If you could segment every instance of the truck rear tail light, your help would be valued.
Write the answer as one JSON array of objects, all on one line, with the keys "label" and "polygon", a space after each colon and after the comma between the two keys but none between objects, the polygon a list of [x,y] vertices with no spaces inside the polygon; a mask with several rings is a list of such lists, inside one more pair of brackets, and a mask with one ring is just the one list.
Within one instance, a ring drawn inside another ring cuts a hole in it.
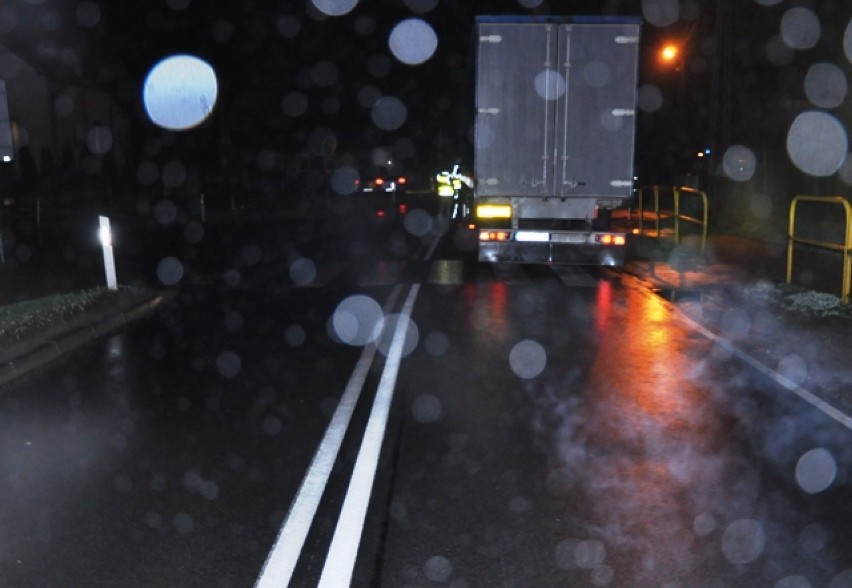
[{"label": "truck rear tail light", "polygon": [[484,219],[510,219],[512,216],[512,206],[509,204],[484,204],[476,206],[476,217]]},{"label": "truck rear tail light", "polygon": [[510,232],[506,231],[488,231],[482,230],[479,237],[480,241],[508,241],[510,238]]},{"label": "truck rear tail light", "polygon": [[399,212],[401,215],[405,215],[407,212],[407,205],[405,204],[400,204],[398,207]]},{"label": "truck rear tail light", "polygon": [[599,234],[595,236],[595,241],[603,245],[607,245],[622,246],[626,244],[625,236],[621,234],[611,234],[607,233],[605,234]]},{"label": "truck rear tail light", "polygon": [[401,176],[397,179],[397,183],[400,185],[405,185],[407,181],[405,177]]}]

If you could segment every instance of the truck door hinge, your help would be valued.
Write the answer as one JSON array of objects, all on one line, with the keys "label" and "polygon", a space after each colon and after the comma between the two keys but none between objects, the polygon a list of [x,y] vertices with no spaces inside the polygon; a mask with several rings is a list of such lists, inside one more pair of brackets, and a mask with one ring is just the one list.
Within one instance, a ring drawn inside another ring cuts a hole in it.
[{"label": "truck door hinge", "polygon": [[611,186],[616,187],[629,187],[633,185],[633,182],[628,180],[612,180],[609,182]]},{"label": "truck door hinge", "polygon": [[639,44],[639,36],[620,35],[620,36],[615,37],[616,44]]},{"label": "truck door hinge", "polygon": [[622,117],[635,116],[635,109],[616,108],[612,110],[612,115],[616,117]]},{"label": "truck door hinge", "polygon": [[500,109],[495,107],[492,107],[488,108],[479,108],[478,111],[479,114],[483,114],[494,115],[499,114],[500,110]]},{"label": "truck door hinge", "polygon": [[479,39],[481,43],[498,43],[502,42],[502,35],[491,34],[493,35],[481,35]]}]

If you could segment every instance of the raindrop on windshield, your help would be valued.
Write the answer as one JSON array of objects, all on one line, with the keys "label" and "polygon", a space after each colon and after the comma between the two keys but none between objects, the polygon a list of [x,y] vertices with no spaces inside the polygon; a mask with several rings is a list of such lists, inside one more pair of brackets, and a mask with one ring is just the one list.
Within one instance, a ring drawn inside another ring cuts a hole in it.
[{"label": "raindrop on windshield", "polygon": [[390,50],[399,61],[408,65],[419,65],[430,59],[435,53],[438,43],[438,38],[433,28],[426,22],[417,18],[411,18],[398,23],[391,32],[388,42]]},{"label": "raindrop on windshield", "polygon": [[639,87],[638,91],[637,100],[638,107],[645,112],[656,112],[663,106],[663,97],[662,93],[657,86],[645,84]]},{"label": "raindrop on windshield", "polygon": [[752,519],[740,519],[730,524],[724,532],[722,538],[722,549],[729,562],[733,564],[743,564],[751,562],[758,558],[763,551],[765,544],[765,534],[760,523]]},{"label": "raindrop on windshield", "polygon": [[406,106],[402,101],[395,97],[385,96],[377,100],[373,105],[371,111],[371,118],[374,124],[381,129],[387,131],[395,130],[402,126],[405,122],[408,114]]},{"label": "raindrop on windshield", "polygon": [[382,327],[383,319],[382,309],[376,301],[368,296],[359,294],[348,297],[337,306],[332,318],[332,325],[334,332],[341,342],[355,346],[363,346],[375,340]]},{"label": "raindrop on windshield", "polygon": [[422,209],[414,209],[405,217],[404,224],[405,229],[411,234],[418,237],[423,237],[429,234],[433,227],[433,217],[426,211]]},{"label": "raindrop on windshield", "polygon": [[424,14],[429,12],[437,6],[439,0],[404,0],[404,4],[413,12],[419,14]]},{"label": "raindrop on windshield", "polygon": [[555,100],[561,97],[565,93],[567,86],[565,79],[560,73],[550,69],[546,69],[538,74],[534,81],[535,90],[542,99],[549,100]]},{"label": "raindrop on windshield", "polygon": [[453,570],[453,566],[451,561],[445,557],[436,555],[429,558],[424,565],[423,570],[424,575],[429,581],[437,583],[444,583],[451,577]]},{"label": "raindrop on windshield", "polygon": [[823,448],[815,448],[802,455],[797,464],[795,472],[797,483],[807,494],[815,494],[824,491],[834,482],[837,472],[837,465],[831,453]]},{"label": "raindrop on windshield", "polygon": [[531,379],[540,375],[545,368],[546,364],[546,352],[539,342],[529,339],[521,341],[514,346],[509,355],[509,360],[511,368],[517,376],[526,379]]},{"label": "raindrop on windshield", "polygon": [[436,396],[429,394],[422,394],[413,400],[411,409],[412,414],[417,421],[424,424],[432,423],[438,420],[442,414],[442,406],[441,402]]},{"label": "raindrop on windshield", "polygon": [[169,130],[185,130],[197,126],[207,118],[212,110],[218,96],[218,85],[214,69],[205,61],[192,55],[175,55],[158,62],[150,71],[145,80],[143,90],[143,98],[145,109],[151,121],[155,124]]},{"label": "raindrop on windshield", "polygon": [[405,337],[402,349],[402,358],[413,352],[419,341],[419,331],[415,323],[408,317],[398,314],[391,314],[386,317],[380,335],[376,341],[378,349],[382,354],[387,356],[389,354],[395,335],[399,329],[405,328]]},{"label": "raindrop on windshield", "polygon": [[680,13],[679,4],[678,0],[642,0],[642,12],[646,21],[652,25],[658,27],[665,27],[673,24],[679,19]]},{"label": "raindrop on windshield", "polygon": [[812,554],[817,553],[824,548],[828,540],[828,536],[827,532],[823,526],[817,523],[813,523],[802,529],[799,535],[799,544],[804,552]]},{"label": "raindrop on windshield", "polygon": [[316,277],[317,271],[316,265],[312,260],[303,257],[299,257],[292,262],[289,269],[289,273],[292,281],[299,286],[305,286],[311,284]]},{"label": "raindrop on windshield", "polygon": [[345,166],[336,169],[332,172],[331,179],[331,187],[335,193],[343,195],[349,195],[356,191],[356,183],[359,177],[358,171],[351,167]]},{"label": "raindrop on windshield", "polygon": [[358,0],[311,0],[311,2],[316,9],[329,16],[341,16],[352,11],[358,3]]},{"label": "raindrop on windshield", "polygon": [[795,384],[801,384],[806,380],[808,373],[807,366],[804,360],[798,354],[790,354],[781,359],[777,367],[777,372]]},{"label": "raindrop on windshield", "polygon": [[793,61],[795,57],[795,53],[793,49],[786,44],[780,36],[774,36],[767,41],[765,49],[767,58],[773,65],[780,66],[790,65]]},{"label": "raindrop on windshield", "polygon": [[448,351],[449,345],[449,339],[443,332],[432,332],[427,335],[424,340],[424,345],[428,354],[435,357],[443,356]]},{"label": "raindrop on windshield", "polygon": [[805,79],[805,91],[808,98],[815,106],[828,109],[834,108],[842,104],[846,98],[848,87],[846,76],[838,66],[830,63],[816,63],[810,67]]},{"label": "raindrop on windshield", "polygon": [[835,173],[845,161],[848,153],[848,141],[846,131],[842,124],[834,117],[827,113],[815,111],[808,111],[798,115],[790,127],[787,138],[787,151],[793,163],[802,171],[813,176],[824,177]]},{"label": "raindrop on windshield", "polygon": [[818,17],[809,9],[802,7],[796,7],[788,9],[782,18],[781,25],[781,37],[785,43],[793,49],[802,50],[813,48],[819,40],[821,32],[821,26]]},{"label": "raindrop on windshield", "polygon": [[158,264],[156,270],[157,277],[163,285],[170,286],[176,285],[182,279],[184,271],[182,263],[176,257],[168,257],[161,260]]},{"label": "raindrop on windshield", "polygon": [[216,367],[218,372],[225,378],[233,378],[241,371],[241,360],[239,355],[233,351],[228,350],[220,353],[216,359]]},{"label": "raindrop on windshield", "polygon": [[741,182],[750,180],[753,176],[756,170],[757,161],[753,151],[747,147],[740,145],[733,145],[727,149],[723,157],[723,169],[726,176],[733,180]]}]

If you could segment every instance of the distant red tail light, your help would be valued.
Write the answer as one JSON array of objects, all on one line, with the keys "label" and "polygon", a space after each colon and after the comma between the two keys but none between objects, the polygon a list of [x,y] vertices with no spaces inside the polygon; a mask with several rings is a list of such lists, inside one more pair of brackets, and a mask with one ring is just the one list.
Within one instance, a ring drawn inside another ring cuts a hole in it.
[{"label": "distant red tail light", "polygon": [[407,180],[405,177],[399,177],[397,181],[398,185],[402,185],[406,184]]},{"label": "distant red tail light", "polygon": [[374,185],[380,186],[384,184],[384,179],[382,178],[376,178],[374,182],[376,184]]}]

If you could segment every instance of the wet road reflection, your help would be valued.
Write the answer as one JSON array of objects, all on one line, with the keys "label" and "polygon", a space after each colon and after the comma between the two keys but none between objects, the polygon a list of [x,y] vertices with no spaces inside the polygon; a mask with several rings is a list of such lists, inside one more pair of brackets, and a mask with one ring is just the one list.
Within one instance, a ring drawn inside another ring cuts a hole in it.
[{"label": "wet road reflection", "polygon": [[[551,586],[780,586],[841,585],[852,560],[846,551],[845,530],[852,519],[847,481],[839,473],[847,468],[850,434],[741,364],[725,351],[681,322],[666,302],[647,291],[612,278],[600,279],[594,287],[566,289],[538,277],[532,284],[481,283],[462,287],[465,317],[440,302],[447,294],[424,290],[418,322],[445,327],[453,354],[409,364],[409,396],[412,400],[429,391],[443,404],[441,421],[411,424],[403,436],[403,463],[410,464],[399,476],[381,586],[430,578],[428,561],[446,557],[447,577],[462,585]],[[513,360],[520,342],[536,342],[545,356],[518,367]],[[832,479],[813,494],[806,486]],[[539,371],[528,371],[533,361],[541,362]]]}]

